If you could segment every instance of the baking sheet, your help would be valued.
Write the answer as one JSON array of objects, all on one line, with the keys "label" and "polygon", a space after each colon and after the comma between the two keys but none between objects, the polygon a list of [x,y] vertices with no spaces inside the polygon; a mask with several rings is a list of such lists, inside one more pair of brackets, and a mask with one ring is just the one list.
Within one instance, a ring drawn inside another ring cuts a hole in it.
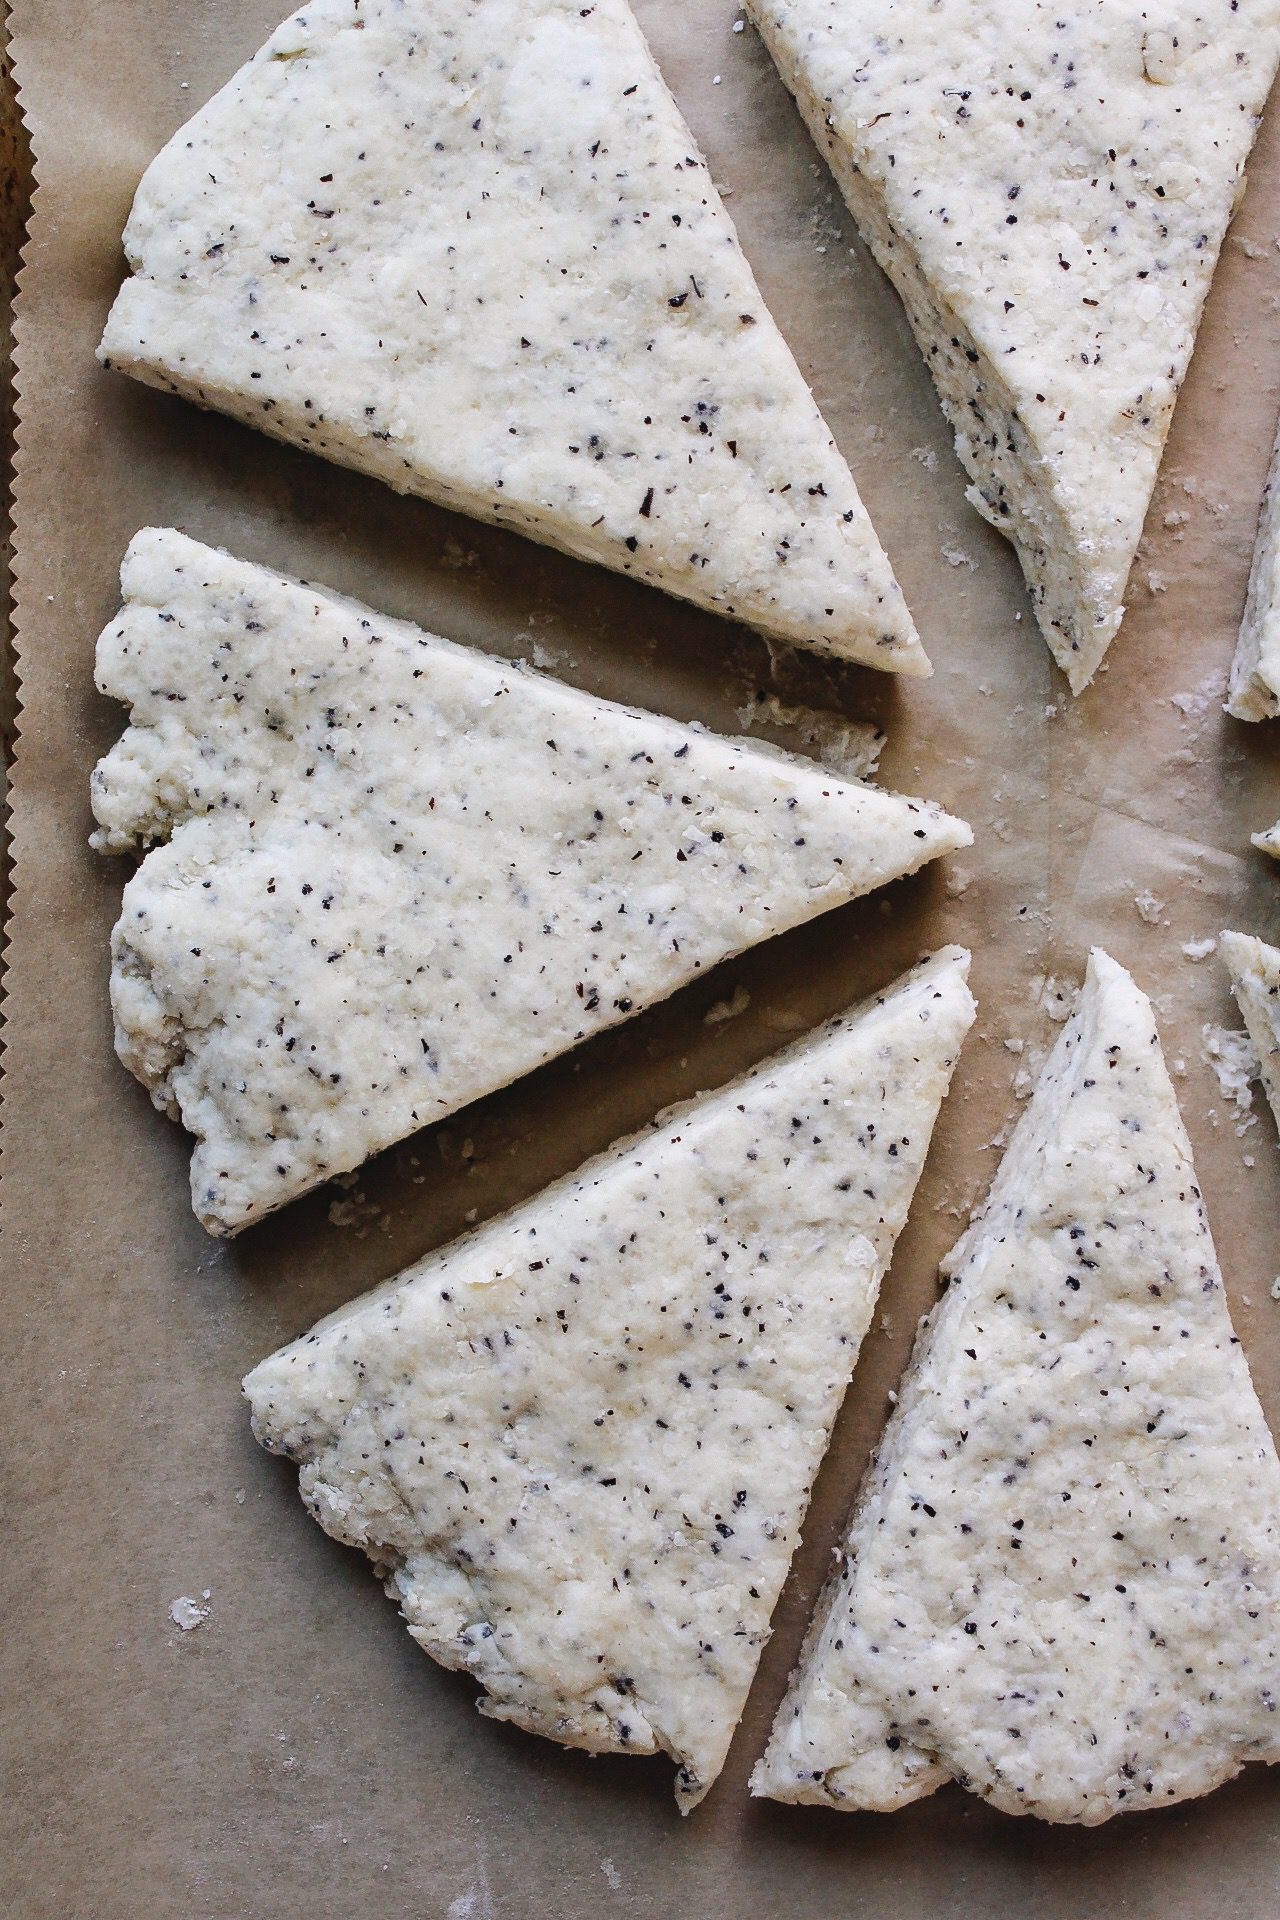
[{"label": "baking sheet", "polygon": [[[639,586],[426,506],[96,369],[92,351],[122,269],[119,235],[139,173],[163,140],[276,24],[282,0],[18,0],[15,48],[40,179],[20,307],[19,625],[25,709],[15,775],[17,870],[3,1173],[8,1499],[0,1580],[10,1901],[21,1920],[382,1914],[461,1920],[590,1915],[916,1916],[1273,1915],[1280,1885],[1280,1776],[1259,1768],[1205,1801],[1082,1833],[1006,1818],[953,1788],[892,1817],[835,1815],[750,1802],[744,1790],[917,1319],[1018,1102],[1013,1084],[1057,1031],[1046,1007],[1078,980],[1087,943],[1101,939],[1156,998],[1240,1330],[1268,1416],[1280,1421],[1278,1149],[1265,1109],[1243,1133],[1202,1054],[1202,1024],[1238,1025],[1219,966],[1180,948],[1227,925],[1277,936],[1277,879],[1247,837],[1280,814],[1274,732],[1228,721],[1220,710],[1280,385],[1280,127],[1272,111],[1221,266],[1135,572],[1130,613],[1095,687],[1072,706],[1034,630],[1011,552],[967,507],[939,408],[896,300],[862,249],[770,63],[729,0],[635,0],[657,56],[711,162],[768,298],[850,462],[938,668],[910,686],[790,655]],[[730,964],[617,1032],[380,1158],[349,1192],[316,1195],[229,1245],[207,1240],[187,1207],[186,1145],[113,1058],[105,956],[125,868],[88,853],[87,774],[122,722],[92,688],[93,639],[117,604],[116,568],[130,534],[164,522],[499,653],[535,659],[591,689],[739,731],[763,692],[883,723],[884,779],[941,800],[975,825],[974,850]],[[723,1080],[949,938],[970,943],[981,1010],[820,1481],[802,1547],[727,1770],[703,1808],[681,1823],[665,1761],[591,1760],[478,1719],[472,1685],[421,1656],[359,1559],[325,1539],[297,1502],[293,1473],[253,1447],[237,1381],[257,1358],[333,1306],[555,1176],[675,1098]],[[209,1620],[185,1635],[168,1618],[170,1601],[209,1590]],[[740,1017],[707,1025],[704,1015],[742,985],[751,1001]]]}]

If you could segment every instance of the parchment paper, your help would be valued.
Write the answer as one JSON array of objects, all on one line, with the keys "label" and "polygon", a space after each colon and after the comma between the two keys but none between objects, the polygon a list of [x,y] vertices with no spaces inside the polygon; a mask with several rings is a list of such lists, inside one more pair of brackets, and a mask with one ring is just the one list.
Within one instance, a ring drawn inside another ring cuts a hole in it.
[{"label": "parchment paper", "polygon": [[[994,1141],[1018,1108],[1013,1083],[1054,1033],[1038,982],[1077,983],[1088,942],[1101,939],[1156,998],[1238,1322],[1268,1414],[1280,1420],[1279,1160],[1266,1111],[1241,1137],[1200,1050],[1202,1022],[1238,1026],[1217,961],[1185,959],[1180,944],[1232,925],[1276,937],[1279,881],[1246,837],[1280,813],[1274,734],[1220,714],[1280,377],[1280,130],[1272,113],[1223,259],[1109,668],[1073,707],[1033,627],[1012,555],[967,507],[938,404],[895,298],[865,255],[769,61],[728,0],[636,0],[658,57],[712,163],[768,297],[850,462],[938,669],[909,687],[791,657],[656,593],[429,507],[96,369],[92,351],[122,270],[119,235],[139,174],[163,140],[262,41],[284,0],[18,0],[16,52],[40,179],[20,311],[19,617],[25,709],[16,773],[17,918],[12,940],[4,1191],[6,1520],[1,1559],[10,1910],[27,1920],[384,1915],[444,1920],[609,1915],[815,1920],[829,1916],[1271,1916],[1280,1875],[1280,1774],[1259,1769],[1205,1801],[1079,1833],[1000,1816],[954,1788],[893,1817],[830,1815],[749,1802],[744,1789],[941,1256],[995,1165]],[[113,1058],[106,950],[125,869],[88,853],[87,775],[122,720],[92,689],[92,643],[117,603],[116,569],[129,536],[145,522],[169,523],[482,647],[535,659],[594,689],[736,730],[759,690],[881,721],[890,733],[882,777],[964,813],[979,834],[972,853],[755,952],[585,1050],[380,1159],[349,1193],[315,1196],[229,1246],[207,1240],[187,1206],[186,1145]],[[820,1482],[801,1551],[728,1769],[703,1809],[681,1824],[666,1763],[586,1759],[478,1719],[471,1686],[417,1652],[363,1563],[323,1537],[297,1502],[293,1475],[253,1447],[237,1382],[250,1363],[338,1303],[561,1172],[676,1097],[721,1081],[947,938],[970,943],[981,1011]],[[209,1620],[188,1634],[171,1624],[169,1602],[209,1590]],[[708,1025],[703,1016],[741,984],[751,996],[741,1017]]]}]

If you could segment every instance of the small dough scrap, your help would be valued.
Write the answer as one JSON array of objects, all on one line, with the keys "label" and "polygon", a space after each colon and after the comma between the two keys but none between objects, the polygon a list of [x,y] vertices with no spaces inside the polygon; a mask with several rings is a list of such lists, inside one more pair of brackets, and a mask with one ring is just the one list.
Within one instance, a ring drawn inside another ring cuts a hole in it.
[{"label": "small dough scrap", "polygon": [[1200,315],[1280,54],[1280,0],[1164,0],[1155,21],[1146,0],[1091,0],[1066,7],[1038,0],[744,0],[877,259],[898,290],[956,436],[956,451],[971,479],[970,503],[1015,544],[1044,637],[1076,693],[1091,680],[1123,618],[1125,590]]},{"label": "small dough scrap", "polygon": [[172,531],[145,530],[131,544],[122,573],[125,606],[98,642],[98,686],[131,708],[131,725],[92,777],[100,849],[156,846],[127,885],[113,940],[112,998],[119,1055],[157,1103],[196,1134],[191,1183],[196,1214],[213,1233],[230,1233],[664,996],[717,962],[971,841],[970,830],[935,807],[836,776],[817,764],[607,702],[200,545]]},{"label": "small dough scrap", "polygon": [[1252,1760],[1280,1760],[1280,1466],[1232,1324],[1190,1153],[1148,1000],[1116,962],[1095,950],[1080,999],[1014,1132],[985,1207],[945,1262],[948,1288],[922,1326],[902,1391],[856,1505],[844,1561],[820,1606],[752,1788],[765,1796],[844,1809],[896,1809],[952,1778],[1007,1812],[1087,1825],[1208,1792]]},{"label": "small dough scrap", "polygon": [[678,1762],[677,1799],[687,1812],[717,1778],[746,1698],[822,1457],[975,1006],[966,986],[969,954],[950,947],[814,1036],[608,1152],[522,1207],[425,1260],[260,1364],[244,1381],[258,1440],[299,1463],[301,1497],[327,1532],[369,1554],[416,1640],[442,1665],[469,1670],[485,1689],[481,1711],[561,1742],[599,1752],[668,1753]]},{"label": "small dough scrap", "polygon": [[[1227,709],[1237,719],[1254,721],[1275,717],[1280,711],[1280,438],[1278,434],[1262,499],[1245,606],[1230,675]],[[1254,836],[1254,845],[1264,845],[1259,836]]]},{"label": "small dough scrap", "polygon": [[1233,931],[1223,931],[1218,948],[1230,976],[1232,989],[1258,1060],[1259,1076],[1279,1128],[1280,1126],[1280,950],[1258,938]]},{"label": "small dough scrap", "polygon": [[1251,834],[1251,844],[1257,849],[1276,859],[1280,859],[1280,822],[1270,828]]},{"label": "small dough scrap", "polygon": [[144,174],[123,239],[131,272],[111,310],[99,354],[104,363],[412,493],[631,575],[788,642],[905,675],[927,675],[930,665],[846,463],[764,301],[707,166],[624,0],[310,0],[171,141]]}]

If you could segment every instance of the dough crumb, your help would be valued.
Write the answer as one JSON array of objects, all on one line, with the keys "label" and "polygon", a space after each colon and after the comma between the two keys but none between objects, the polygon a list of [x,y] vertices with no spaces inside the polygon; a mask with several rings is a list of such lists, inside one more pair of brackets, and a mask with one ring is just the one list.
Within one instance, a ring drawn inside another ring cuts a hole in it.
[{"label": "dough crumb", "polygon": [[611,1891],[616,1892],[621,1890],[623,1881],[611,1858],[603,1858],[600,1863],[601,1871]]},{"label": "dough crumb", "polygon": [[911,449],[910,457],[921,465],[927,472],[932,473],[936,471],[938,464],[938,455],[934,449],[922,446]]},{"label": "dough crumb", "polygon": [[389,1219],[358,1185],[358,1176],[352,1173],[335,1177],[331,1184],[342,1189],[345,1197],[331,1200],[328,1211],[328,1223],[335,1227],[355,1227],[357,1238],[364,1238],[372,1221],[380,1221],[385,1229],[389,1224]]},{"label": "dough crumb", "polygon": [[717,1025],[738,1017],[747,1010],[751,1003],[750,992],[739,984],[730,998],[718,1001],[709,1008],[703,1017],[703,1024],[709,1026]]},{"label": "dough crumb", "polygon": [[1259,1072],[1259,1063],[1248,1032],[1225,1029],[1210,1022],[1202,1026],[1202,1057],[1214,1071],[1222,1098],[1232,1103],[1236,1116],[1235,1131],[1239,1137],[1258,1121],[1252,1110],[1253,1098],[1250,1082]]},{"label": "dough crumb", "polygon": [[838,713],[780,701],[777,695],[757,689],[736,712],[737,722],[749,733],[782,734],[770,743],[793,755],[796,750],[794,739],[786,736],[799,733],[800,747],[823,766],[845,780],[863,782],[875,775],[887,737],[884,730],[868,722],[852,721]]},{"label": "dough crumb", "polygon": [[1203,961],[1217,950],[1218,941],[1213,937],[1206,937],[1199,940],[1194,940],[1182,943],[1181,950],[1184,956],[1189,960],[1196,963]]},{"label": "dough crumb", "polygon": [[1266,258],[1266,250],[1248,237],[1243,235],[1237,235],[1232,237],[1236,246],[1247,259],[1254,260]]},{"label": "dough crumb", "polygon": [[1149,891],[1145,889],[1134,896],[1134,905],[1141,918],[1147,923],[1154,925],[1160,923],[1165,912],[1167,903]]},{"label": "dough crumb", "polygon": [[1280,1301],[1280,1275],[1272,1281],[1270,1291],[1270,1296],[1273,1300]]},{"label": "dough crumb", "polygon": [[331,1202],[328,1212],[328,1223],[335,1227],[357,1227],[357,1238],[363,1237],[367,1230],[367,1221],[377,1215],[377,1209],[360,1195],[351,1199]]},{"label": "dough crumb", "polygon": [[1187,718],[1202,721],[1210,708],[1220,706],[1226,694],[1226,676],[1216,669],[1204,678],[1195,689],[1171,696],[1171,705]]},{"label": "dough crumb", "polygon": [[1078,994],[1078,989],[1062,984],[1054,975],[1040,975],[1032,982],[1031,999],[1033,1004],[1057,1024],[1065,1022],[1073,1012]]},{"label": "dough crumb", "polygon": [[[184,1633],[197,1629],[208,1620],[211,1608],[191,1596],[183,1595],[172,1600],[168,1609],[169,1619]],[[205,1602],[209,1599],[211,1591],[205,1590],[203,1597]]]},{"label": "dough crumb", "polygon": [[773,1008],[764,1014],[763,1018],[766,1029],[772,1032],[787,1034],[797,1033],[805,1030],[810,1025],[804,1014],[783,1008]]}]

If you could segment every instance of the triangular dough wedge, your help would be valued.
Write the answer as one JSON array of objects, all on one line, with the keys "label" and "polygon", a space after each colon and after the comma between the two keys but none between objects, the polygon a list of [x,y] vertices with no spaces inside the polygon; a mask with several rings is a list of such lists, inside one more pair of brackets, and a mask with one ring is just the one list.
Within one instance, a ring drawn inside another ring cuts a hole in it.
[{"label": "triangular dough wedge", "polygon": [[1222,932],[1218,949],[1231,978],[1232,990],[1258,1058],[1260,1077],[1269,1103],[1280,1128],[1280,951],[1257,938],[1233,931]]},{"label": "triangular dough wedge", "polygon": [[501,523],[797,644],[904,674],[927,674],[930,666],[845,462],[767,308],[706,166],[624,0],[312,0],[173,139],[144,175],[124,237],[131,270],[108,320],[100,354],[106,363],[448,507]]},{"label": "triangular dough wedge", "polygon": [[1245,606],[1231,671],[1227,709],[1234,717],[1251,721],[1275,717],[1280,711],[1280,441],[1278,437],[1263,495]]},{"label": "triangular dough wedge", "polygon": [[164,531],[147,530],[132,542],[122,573],[126,607],[99,640],[98,686],[131,708],[131,726],[94,774],[95,844],[110,851],[163,841],[128,884],[112,945],[117,1050],[158,1103],[193,1131],[192,1201],[210,1231],[231,1232],[672,991],[708,966],[970,842],[970,830],[935,807],[837,777],[818,764],[612,704]]},{"label": "triangular dough wedge", "polygon": [[1107,0],[1068,9],[995,0],[745,0],[833,171],[864,237],[898,290],[944,404],[977,509],[1015,543],[1046,641],[1077,693],[1090,681],[1122,619],[1125,587],[1202,308],[1280,51],[1278,0],[1236,0],[1213,7],[1175,0],[1154,12],[1140,0]]},{"label": "triangular dough wedge", "polygon": [[964,950],[951,948],[758,1070],[606,1153],[528,1204],[419,1264],[259,1365],[245,1381],[258,1440],[301,1464],[301,1496],[326,1531],[370,1554],[417,1641],[443,1665],[469,1670],[486,1690],[482,1712],[591,1751],[668,1752],[680,1765],[676,1794],[687,1811],[718,1775],[749,1689],[823,1453],[973,1012]]},{"label": "triangular dough wedge", "polygon": [[1273,827],[1251,834],[1251,844],[1257,849],[1276,859],[1280,859],[1280,821]]},{"label": "triangular dough wedge", "polygon": [[1205,1793],[1250,1761],[1280,1759],[1280,1466],[1231,1323],[1195,1173],[1148,1001],[1119,965],[1095,951],[1080,999],[1014,1132],[985,1208],[948,1258],[949,1288],[923,1324],[901,1395],[855,1509],[844,1566],[825,1596],[752,1787],[770,1797],[850,1809],[892,1810],[954,1778],[1006,1811],[1083,1824]]}]

